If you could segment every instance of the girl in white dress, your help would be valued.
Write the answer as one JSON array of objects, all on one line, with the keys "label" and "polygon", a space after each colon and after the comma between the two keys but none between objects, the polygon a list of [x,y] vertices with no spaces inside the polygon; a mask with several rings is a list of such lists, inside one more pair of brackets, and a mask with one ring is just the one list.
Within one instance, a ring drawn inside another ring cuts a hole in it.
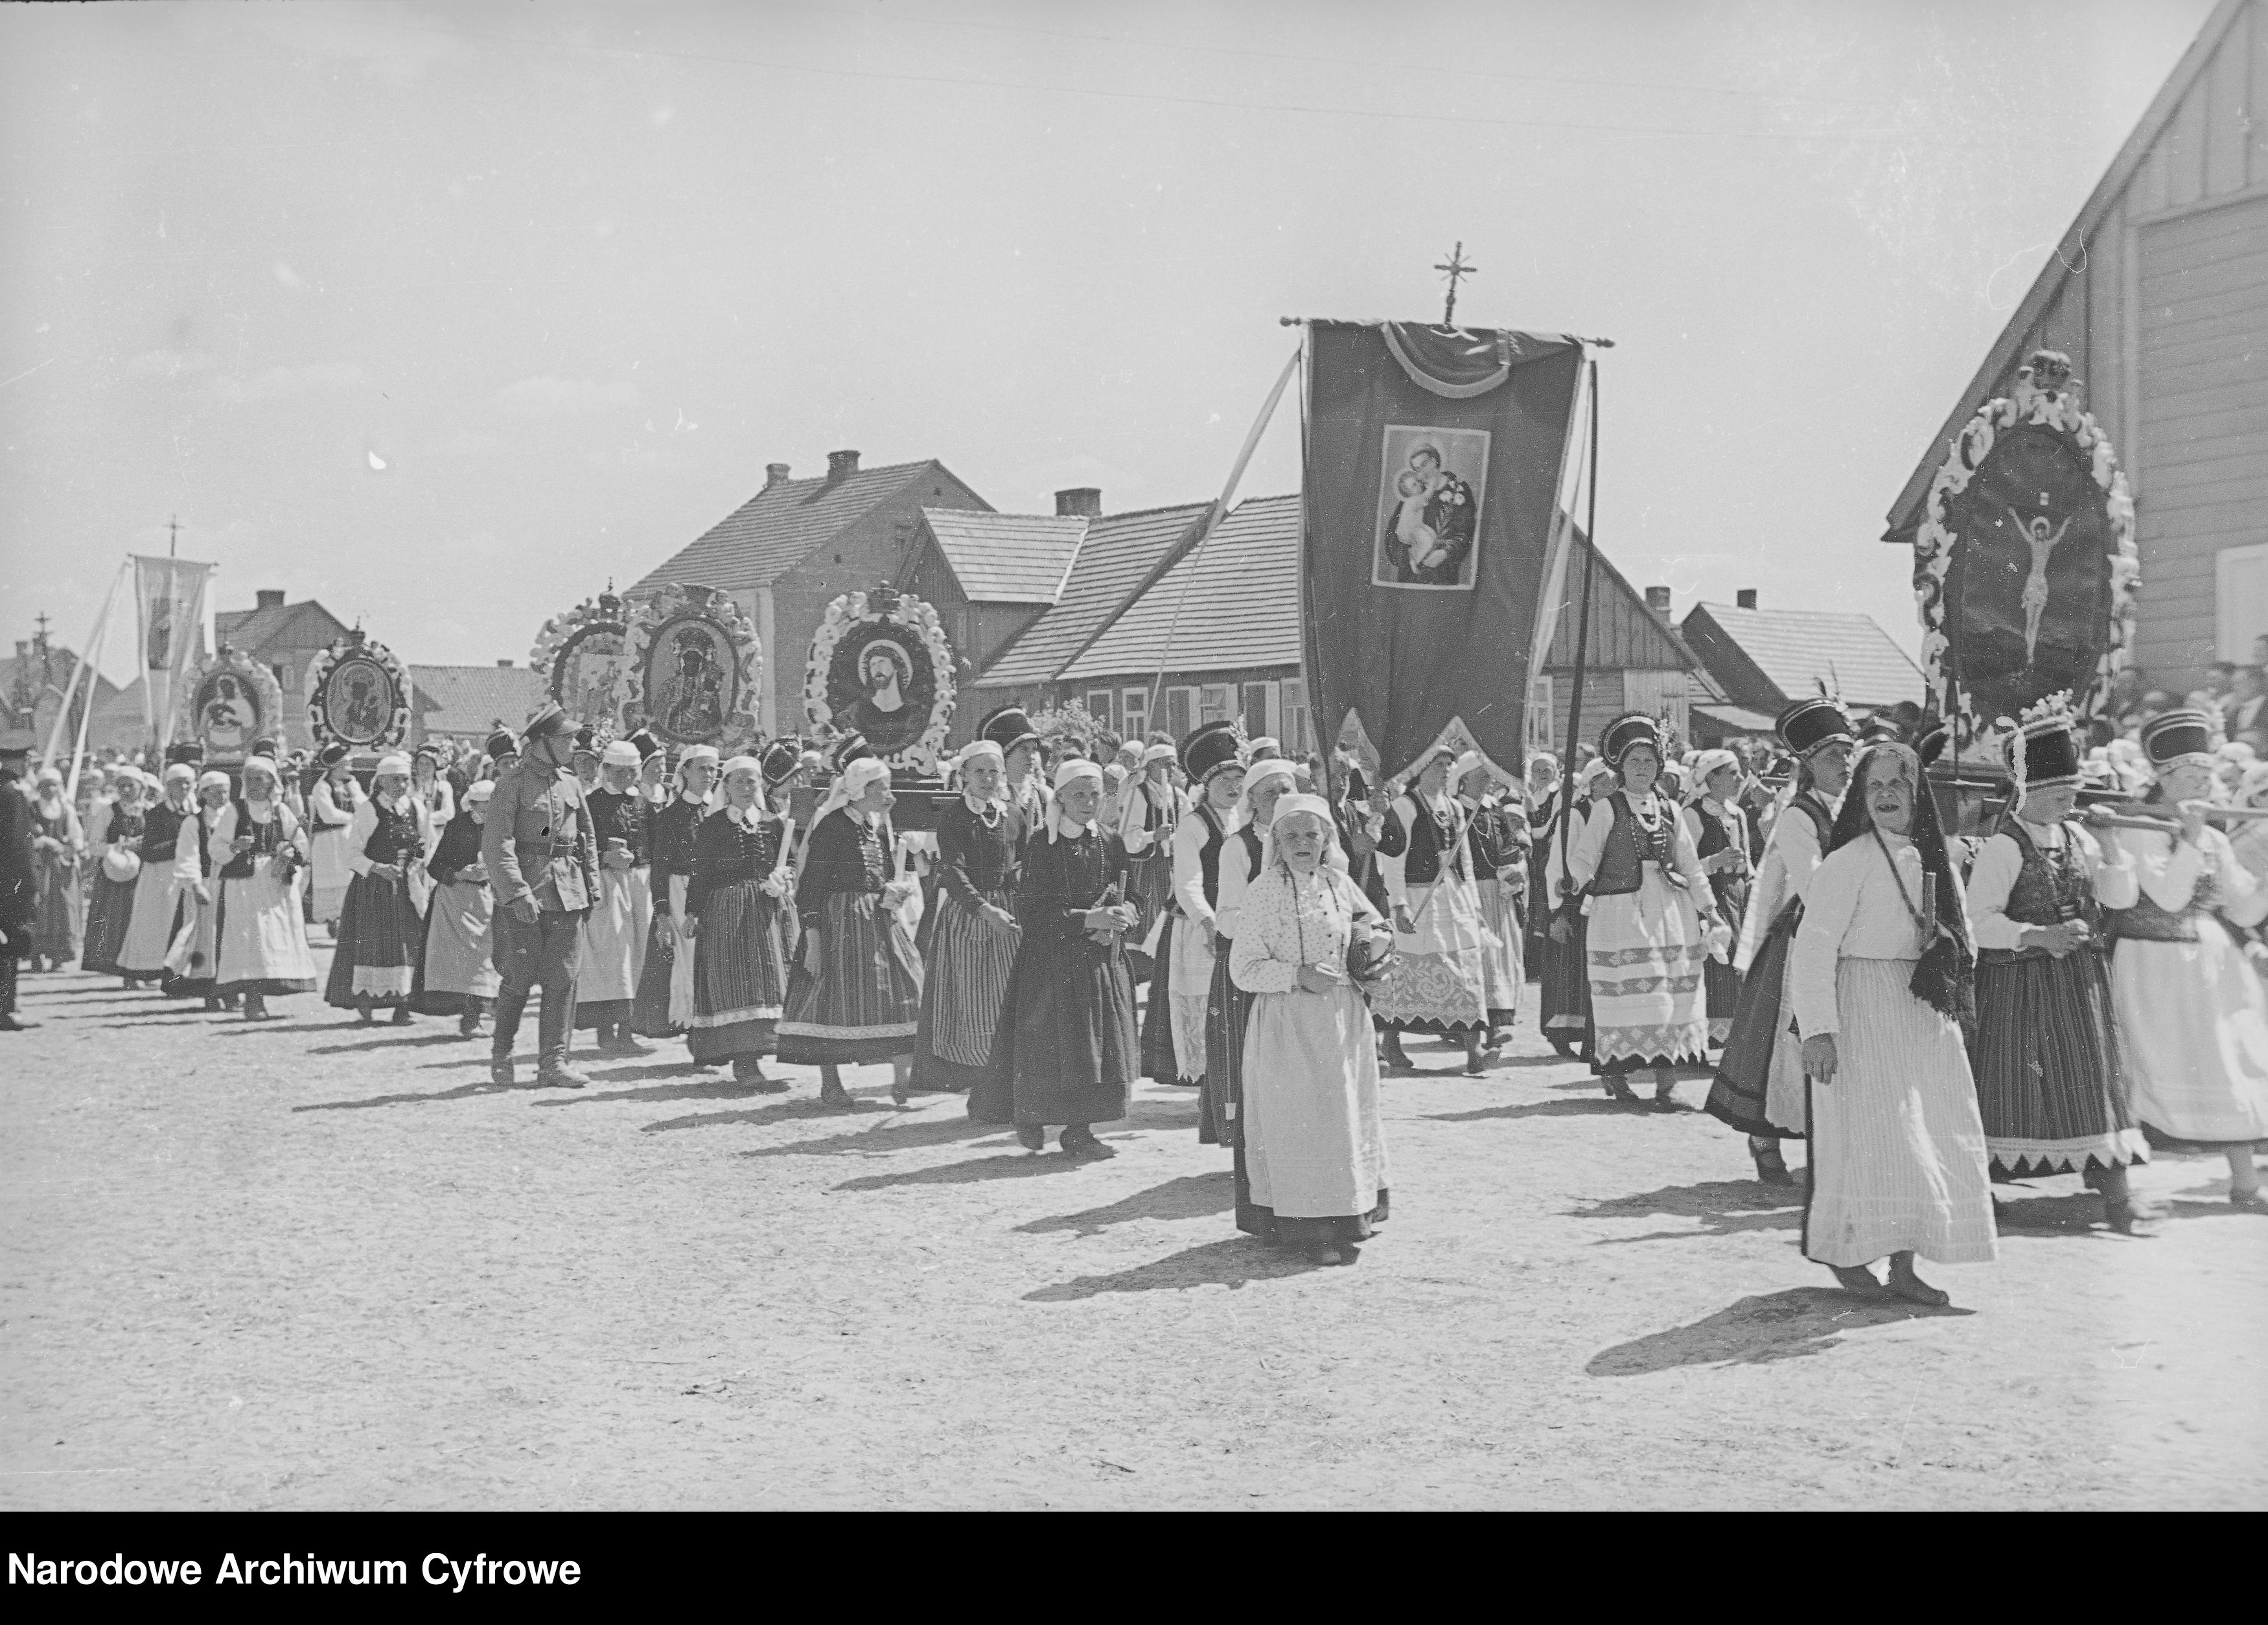
[{"label": "girl in white dress", "polygon": [[[1961,1021],[1973,1011],[1974,951],[1958,874],[1950,864],[1918,755],[1904,745],[1883,742],[1862,754],[1822,864],[1811,881],[1791,957],[1790,983],[1810,1087],[1811,1175],[1803,1229],[1804,1255],[1827,1266],[1845,1288],[1867,1298],[1895,1297],[1933,1307],[1950,1300],[1914,1273],[1916,1254],[1940,1262],[1990,1262],[1997,1254],[1984,1132]],[[1891,1263],[1887,1287],[1870,1268],[1887,1254]]]}]

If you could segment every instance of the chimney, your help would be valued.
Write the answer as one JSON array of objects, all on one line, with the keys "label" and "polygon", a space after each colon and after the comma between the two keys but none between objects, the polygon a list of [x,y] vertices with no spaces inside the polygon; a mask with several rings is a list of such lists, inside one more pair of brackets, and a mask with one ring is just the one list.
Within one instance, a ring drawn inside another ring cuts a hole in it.
[{"label": "chimney", "polygon": [[509,658],[497,659],[496,665],[500,669],[510,669],[513,667],[515,662]]},{"label": "chimney", "polygon": [[1099,518],[1101,509],[1101,493],[1098,488],[1072,488],[1057,490],[1055,495],[1057,516]]},{"label": "chimney", "polygon": [[827,481],[831,484],[858,473],[859,452],[856,450],[842,450],[828,452]]},{"label": "chimney", "polygon": [[1646,602],[1649,610],[1660,615],[1667,616],[1671,611],[1671,589],[1667,585],[1650,585],[1645,591]]},{"label": "chimney", "polygon": [[787,482],[790,478],[790,465],[784,462],[766,464],[766,489]]},{"label": "chimney", "polygon": [[1736,607],[1744,610],[1756,610],[1758,607],[1758,598],[1757,590],[1752,588],[1736,590]]},{"label": "chimney", "polygon": [[255,595],[257,609],[281,608],[284,605],[286,593],[282,590],[258,590]]}]

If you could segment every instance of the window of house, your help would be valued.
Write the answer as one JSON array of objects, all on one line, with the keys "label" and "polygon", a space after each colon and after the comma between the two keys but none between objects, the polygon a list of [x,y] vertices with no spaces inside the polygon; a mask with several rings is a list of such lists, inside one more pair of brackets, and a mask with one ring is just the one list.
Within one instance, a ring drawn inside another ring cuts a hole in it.
[{"label": "window of house", "polygon": [[1167,689],[1165,696],[1166,730],[1177,741],[1191,731],[1196,724],[1199,690],[1191,687],[1176,687]]},{"label": "window of house", "polygon": [[1314,751],[1314,739],[1307,705],[1307,688],[1304,680],[1286,680],[1280,684],[1278,736],[1287,755],[1304,756]]},{"label": "window of house", "polygon": [[1277,727],[1272,692],[1276,685],[1263,681],[1244,683],[1241,687],[1241,712],[1242,724],[1248,736],[1256,738],[1265,735],[1280,735]]},{"label": "window of house", "polygon": [[1140,741],[1146,733],[1149,726],[1149,691],[1143,688],[1129,688],[1120,691],[1122,724],[1120,731],[1123,739]]},{"label": "window of house", "polygon": [[1105,688],[1086,691],[1084,701],[1085,708],[1098,727],[1106,730],[1115,730],[1116,726],[1113,711],[1113,692]]},{"label": "window of house", "polygon": [[1201,688],[1199,701],[1200,724],[1228,720],[1235,715],[1236,690],[1233,685],[1207,685]]},{"label": "window of house", "polygon": [[1525,717],[1525,744],[1529,752],[1554,752],[1555,718],[1553,679],[1549,675],[1539,675],[1530,680]]},{"label": "window of house", "polygon": [[2217,638],[2220,659],[2242,665],[2253,664],[2252,649],[2255,638],[2268,631],[2268,543],[2220,549],[2216,555],[2216,592]]}]

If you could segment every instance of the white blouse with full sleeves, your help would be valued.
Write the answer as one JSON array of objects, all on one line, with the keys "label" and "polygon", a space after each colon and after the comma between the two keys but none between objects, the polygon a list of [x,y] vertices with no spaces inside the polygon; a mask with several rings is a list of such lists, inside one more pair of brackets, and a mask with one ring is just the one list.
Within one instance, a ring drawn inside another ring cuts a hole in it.
[{"label": "white blouse with full sleeves", "polygon": [[[2009,918],[2006,911],[2010,894],[2021,872],[2022,857],[2015,838],[2004,831],[1988,839],[1973,866],[1966,890],[1977,948],[2014,951],[2023,946],[2023,933],[2033,927]],[[2095,897],[2105,908],[2132,908],[2138,896],[2137,877],[2131,857],[2114,845],[2108,854],[2092,835],[2074,825],[2040,826],[2025,821],[2022,833],[2045,855],[2061,851],[2068,832],[2075,835],[2074,858],[2082,874],[2090,880]]]},{"label": "white blouse with full sleeves", "polygon": [[[1907,900],[1918,909],[1925,905],[1920,856],[1910,840],[1888,834],[1881,838],[1895,857],[1896,876],[1873,837],[1854,841],[1828,856],[1813,877],[1805,901],[1805,913],[1792,951],[1790,980],[1798,1028],[1805,1037],[1837,1033],[1841,1026],[1837,1006],[1837,972],[1841,960],[1914,960],[1921,957],[1921,933]],[[1957,873],[1936,876],[1937,886],[1952,886],[1956,901],[1965,906]]]},{"label": "white blouse with full sleeves", "polygon": [[1326,866],[1307,876],[1293,876],[1273,865],[1252,881],[1242,901],[1242,912],[1231,954],[1230,973],[1237,986],[1252,994],[1292,992],[1297,989],[1302,965],[1343,966],[1347,946],[1357,923],[1383,929],[1378,911],[1345,875]]},{"label": "white blouse with full sleeves", "polygon": [[2237,860],[2227,835],[2208,826],[2198,845],[2154,832],[2121,829],[2116,835],[2116,845],[2133,860],[2140,891],[2168,913],[2178,913],[2189,908],[2198,886],[2210,871],[2217,879],[2218,913],[2237,926],[2251,926],[2268,919],[2268,886],[2260,882]]},{"label": "white blouse with full sleeves", "polygon": [[[1615,809],[1611,796],[1594,803],[1586,823],[1573,836],[1567,860],[1570,877],[1577,889],[1588,885],[1596,874],[1615,822]],[[1670,812],[1672,835],[1669,868],[1687,882],[1688,894],[1699,906],[1711,900],[1695,848],[1694,840],[1683,818],[1672,808]]]},{"label": "white blouse with full sleeves", "polygon": [[[365,798],[356,809],[352,823],[347,835],[344,861],[354,875],[366,876],[374,865],[364,851],[377,828],[379,805],[375,797]],[[403,804],[412,812],[417,823],[421,852],[431,849],[429,817],[422,802],[415,795],[406,798]]]}]

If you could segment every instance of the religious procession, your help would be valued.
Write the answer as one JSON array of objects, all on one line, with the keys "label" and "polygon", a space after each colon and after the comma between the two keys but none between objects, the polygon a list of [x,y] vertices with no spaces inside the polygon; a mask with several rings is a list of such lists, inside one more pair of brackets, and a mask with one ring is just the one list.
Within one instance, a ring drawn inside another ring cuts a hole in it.
[{"label": "religious procession", "polygon": [[[2268,564],[2207,505],[2144,502],[2199,475],[2146,435],[2151,349],[2073,317],[2083,257],[2051,257],[1888,511],[1895,615],[1631,585],[1613,536],[1615,339],[1473,321],[1483,272],[1458,240],[1439,265],[1439,318],[1285,317],[1218,496],[1120,511],[1079,484],[1038,513],[999,511],[938,460],[767,466],[761,488],[685,542],[623,544],[619,577],[531,564],[497,612],[530,641],[492,666],[413,660],[455,612],[439,581],[346,618],[280,588],[226,609],[239,563],[181,555],[178,525],[96,582],[100,607],[75,651],[39,627],[0,677],[0,1071],[42,1083],[13,1108],[21,1173],[70,1213],[147,1217],[125,1250],[170,1318],[161,1337],[250,1345],[285,1282],[383,1281],[384,1309],[327,1305],[254,1362],[301,1418],[350,1341],[436,1337],[356,1424],[406,1441],[426,1406],[559,1468],[462,1471],[426,1439],[401,1479],[327,1445],[199,1446],[195,1494],[122,1463],[132,1504],[652,1504],[744,1499],[724,1460],[781,1460],[790,1504],[1097,1504],[1221,1503],[1299,1476],[1262,1436],[1282,1424],[1329,1467],[1324,1504],[1417,1438],[1408,1504],[1509,1504],[1515,1459],[1543,1464],[1563,1502],[1691,1504],[1703,1477],[1649,1481],[1641,1435],[1668,1424],[1693,1462],[1793,1393],[1797,1419],[1764,1469],[1842,1505],[2066,1503],[2051,1448],[1930,1488],[1909,1474],[1962,1453],[2002,1400],[1961,1387],[1910,1447],[1911,1397],[1941,1369],[2064,1362],[2043,1437],[2106,1428],[2088,1349],[2136,1370],[2170,1305],[2198,1320],[2129,1465],[2163,1502],[2217,1504],[2168,1438],[2193,1409],[2244,1423],[2242,1303],[2257,1271],[2268,1125]],[[504,1347],[565,1363],[608,1448],[637,1454],[696,1400],[703,1450],[603,1470],[533,1412],[558,1401],[494,1363]],[[1547,1371],[1526,1399],[1491,1379],[1486,1446],[1456,1432],[1454,1371],[1532,1320],[1506,1371]],[[986,1271],[1107,1235],[1122,1267],[1012,1292]],[[112,1345],[88,1300],[31,1337],[47,1370]],[[1862,1423],[1881,1482],[1860,1482],[1830,1419],[1859,1390],[1910,1418]],[[2201,62],[2268,29],[2257,0],[2208,19]],[[1643,1428],[1586,1408],[1607,1381],[1657,1386]],[[887,1363],[892,1381],[975,1393],[841,1409]],[[1204,1393],[1226,1356],[1253,1357],[1231,1424]],[[1077,1442],[1060,1461],[1005,1400],[1020,1389]],[[1241,494],[1295,423],[1292,491]],[[59,1404],[49,1458],[109,1411],[86,1394]],[[2146,311],[2232,297],[2196,280],[2154,284]],[[2114,188],[2073,230],[2134,232]],[[217,1251],[264,1249],[248,1279],[209,1271]],[[1123,1384],[1140,1425],[1094,1423]],[[1631,1264],[1668,1239],[1706,1265]],[[494,1293],[438,1282],[445,1254]],[[1109,1200],[1058,1213],[1068,1180]],[[867,1173],[798,1182],[814,1158]],[[1257,1478],[1200,1456],[1265,1455]],[[2213,456],[2268,458],[2233,430]]]}]

